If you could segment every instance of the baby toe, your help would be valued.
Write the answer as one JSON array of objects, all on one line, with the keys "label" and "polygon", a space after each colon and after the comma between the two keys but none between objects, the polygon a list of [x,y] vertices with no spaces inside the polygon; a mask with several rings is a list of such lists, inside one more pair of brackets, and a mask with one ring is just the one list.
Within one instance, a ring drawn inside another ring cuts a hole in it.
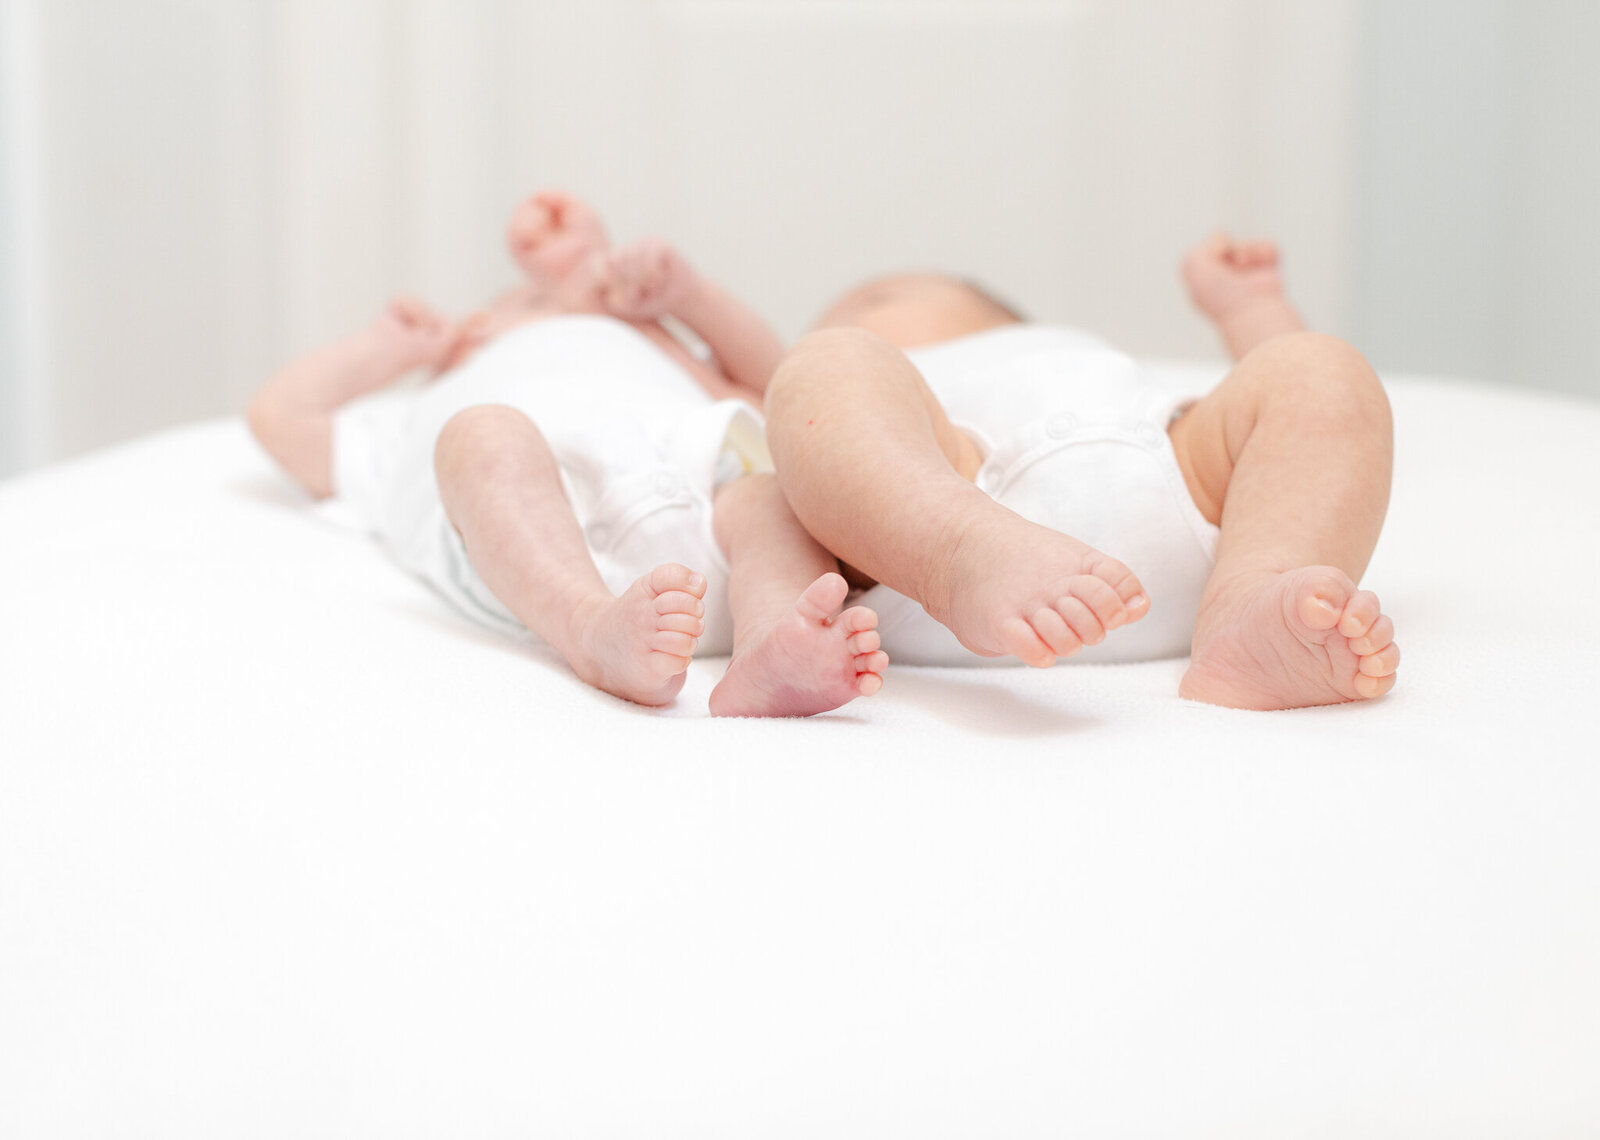
[{"label": "baby toe", "polygon": [[704,616],[704,604],[697,595],[680,590],[669,590],[657,595],[655,602],[656,614],[682,613],[691,614],[697,617]]},{"label": "baby toe", "polygon": [[1104,630],[1114,629],[1128,620],[1126,604],[1111,585],[1101,578],[1090,576],[1081,576],[1072,579],[1069,585],[1072,594],[1089,608]]},{"label": "baby toe", "polygon": [[704,631],[704,622],[700,617],[692,613],[680,612],[670,612],[658,615],[657,630],[681,632],[698,638]]},{"label": "baby toe", "polygon": [[1092,609],[1082,599],[1069,595],[1058,599],[1056,609],[1080,641],[1086,645],[1096,645],[1105,639],[1105,628]]},{"label": "baby toe", "polygon": [[1124,603],[1131,603],[1135,599],[1144,595],[1143,587],[1136,575],[1125,564],[1108,556],[1102,555],[1090,567],[1091,575],[1109,584]]},{"label": "baby toe", "polygon": [[830,572],[820,576],[805,589],[796,603],[796,610],[808,621],[814,623],[824,623],[843,601],[848,591],[848,585],[840,574]]},{"label": "baby toe", "polygon": [[869,607],[861,606],[854,606],[840,614],[836,622],[841,627],[853,633],[874,630],[878,623],[878,614]]},{"label": "baby toe", "polygon": [[1363,635],[1350,639],[1349,644],[1351,650],[1359,656],[1366,656],[1377,652],[1393,641],[1394,629],[1392,620],[1386,615],[1380,614],[1378,618]]},{"label": "baby toe", "polygon": [[670,630],[657,630],[650,636],[649,647],[654,651],[671,655],[685,657],[691,656],[697,644],[697,638],[681,632]]},{"label": "baby toe", "polygon": [[1038,637],[1051,649],[1056,656],[1067,656],[1078,651],[1081,647],[1082,641],[1059,612],[1047,607],[1042,607],[1032,615],[1029,623]]},{"label": "baby toe", "polygon": [[1349,598],[1348,590],[1333,576],[1316,576],[1305,579],[1297,592],[1295,611],[1300,621],[1309,628],[1316,631],[1328,631],[1338,626]]},{"label": "baby toe", "polygon": [[1354,592],[1345,605],[1339,623],[1339,632],[1347,637],[1359,637],[1367,632],[1380,615],[1380,605],[1377,597],[1373,592],[1363,590]]},{"label": "baby toe", "polygon": [[847,648],[854,655],[867,654],[879,649],[881,645],[880,635],[875,630],[867,630],[850,636],[846,641]]},{"label": "baby toe", "polygon": [[1020,618],[1009,618],[1002,622],[997,630],[999,643],[1003,653],[1015,656],[1028,665],[1041,668],[1054,664],[1055,655],[1029,624]]},{"label": "baby toe", "polygon": [[680,564],[667,563],[656,567],[649,576],[649,584],[652,591],[657,594],[675,590],[692,594],[697,597],[703,597],[706,585],[704,576]]},{"label": "baby toe", "polygon": [[1397,670],[1400,658],[1399,646],[1392,642],[1374,654],[1364,655],[1359,658],[1358,668],[1362,674],[1372,677],[1380,677],[1392,674]]},{"label": "baby toe", "polygon": [[1396,682],[1396,676],[1392,674],[1376,677],[1358,673],[1353,682],[1356,691],[1362,698],[1371,699],[1382,695],[1392,689]]}]

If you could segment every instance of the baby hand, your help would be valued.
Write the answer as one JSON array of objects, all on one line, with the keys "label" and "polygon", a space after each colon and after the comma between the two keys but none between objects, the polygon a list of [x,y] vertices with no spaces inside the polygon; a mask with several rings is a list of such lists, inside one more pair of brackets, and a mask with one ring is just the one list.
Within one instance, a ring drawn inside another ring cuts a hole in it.
[{"label": "baby hand", "polygon": [[676,312],[694,287],[695,271],[674,247],[659,239],[645,238],[606,254],[600,273],[600,293],[603,304],[612,315],[630,321],[645,321]]},{"label": "baby hand", "polygon": [[374,323],[372,333],[377,339],[379,350],[395,368],[402,371],[424,367],[436,369],[449,351],[456,331],[448,320],[421,300],[408,296],[395,297]]},{"label": "baby hand", "polygon": [[1283,293],[1277,246],[1269,241],[1237,242],[1220,230],[1188,253],[1182,261],[1182,275],[1191,300],[1200,311],[1219,324],[1242,307],[1262,298],[1282,299]]},{"label": "baby hand", "polygon": [[490,313],[480,311],[469,315],[451,329],[443,351],[434,363],[435,375],[447,372],[461,364],[490,338]]},{"label": "baby hand", "polygon": [[594,210],[581,200],[560,190],[542,190],[520,204],[513,213],[507,232],[508,245],[513,258],[534,286],[540,288],[554,288],[586,264],[591,254],[606,249],[607,243],[604,228]]}]

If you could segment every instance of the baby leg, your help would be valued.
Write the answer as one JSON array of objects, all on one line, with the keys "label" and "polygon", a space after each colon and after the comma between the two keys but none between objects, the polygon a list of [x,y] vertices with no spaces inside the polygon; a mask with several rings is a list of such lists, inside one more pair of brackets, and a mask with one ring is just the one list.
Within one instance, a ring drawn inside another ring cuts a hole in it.
[{"label": "baby leg", "polygon": [[971,485],[980,461],[973,443],[954,427],[905,354],[869,332],[831,328],[805,338],[781,365],[768,391],[768,435],[783,491],[800,521],[828,550],[861,571],[918,601],[969,649],[983,656],[1015,655],[1029,665],[1047,666],[1147,613],[1148,599],[1128,567],[1066,535],[1026,521]]},{"label": "baby leg", "polygon": [[547,443],[529,418],[514,408],[490,405],[470,408],[455,415],[440,433],[435,452],[435,467],[445,512],[463,540],[470,561],[487,586],[525,626],[559,651],[583,681],[614,695],[645,705],[664,705],[677,694],[703,626],[705,578],[675,563],[658,566],[618,596],[610,594],[591,558],[578,523],[561,487],[559,470]]},{"label": "baby leg", "polygon": [[262,446],[314,496],[321,498],[331,495],[331,447],[334,415],[342,405],[396,381],[414,369],[434,365],[449,348],[453,333],[450,323],[415,298],[394,299],[371,325],[350,337],[300,357],[269,379],[253,397],[248,413],[251,429]]},{"label": "baby leg", "polygon": [[1392,462],[1392,423],[1388,403],[1377,377],[1356,350],[1333,338],[1304,332],[1274,337],[1249,352],[1221,385],[1173,425],[1170,434],[1189,489],[1202,513],[1222,527],[1216,562],[1197,615],[1190,666],[1179,688],[1184,697],[1234,707],[1269,709],[1336,703],[1380,696],[1394,686],[1399,654],[1391,621],[1380,613],[1376,595],[1355,588],[1377,542],[1388,500]]},{"label": "baby leg", "polygon": [[880,690],[888,658],[879,648],[875,612],[859,606],[838,612],[848,590],[833,558],[804,531],[784,500],[774,476],[748,476],[719,490],[715,507],[715,529],[730,566],[729,594],[735,622],[735,643],[729,669],[710,696],[710,711],[716,716],[804,716],[830,709]]}]

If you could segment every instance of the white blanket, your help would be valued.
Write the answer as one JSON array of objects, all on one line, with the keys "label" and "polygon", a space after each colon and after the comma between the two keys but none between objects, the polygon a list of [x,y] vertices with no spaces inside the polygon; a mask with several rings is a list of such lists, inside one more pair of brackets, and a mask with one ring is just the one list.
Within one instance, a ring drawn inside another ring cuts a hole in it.
[{"label": "white blanket", "polygon": [[1595,651],[1600,642],[1600,406],[1450,381],[1393,381],[1398,438],[1395,493],[1385,535],[1366,579],[1395,619],[1404,656],[1396,692],[1376,704],[1260,715],[1189,704],[1174,696],[1184,662],[999,670],[891,669],[883,694],[808,722],[711,721],[704,706],[722,661],[698,661],[676,706],[649,712],[583,687],[557,659],[470,627],[364,540],[317,517],[232,421],[195,425],[0,485],[0,1136],[1208,1137],[1600,1135],[1600,782]]}]

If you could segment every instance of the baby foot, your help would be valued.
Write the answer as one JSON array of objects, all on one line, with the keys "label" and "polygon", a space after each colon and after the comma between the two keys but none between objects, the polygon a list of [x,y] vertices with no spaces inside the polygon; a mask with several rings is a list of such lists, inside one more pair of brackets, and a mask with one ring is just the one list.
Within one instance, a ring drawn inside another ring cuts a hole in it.
[{"label": "baby foot", "polygon": [[888,656],[880,650],[874,611],[859,606],[837,613],[849,589],[844,579],[834,572],[819,577],[802,594],[791,611],[765,631],[746,640],[745,646],[736,652],[724,676],[709,697],[712,716],[805,716],[838,707],[859,696],[869,696],[880,690]]},{"label": "baby foot", "polygon": [[619,597],[593,600],[575,619],[575,649],[567,658],[582,680],[609,693],[643,705],[661,705],[670,702],[684,684],[686,670],[703,629],[705,577],[678,564],[663,564],[625,590]]},{"label": "baby foot", "polygon": [[415,368],[436,366],[450,349],[455,333],[450,321],[419,299],[408,296],[395,297],[368,329],[373,341],[375,355],[380,358],[385,370],[402,374]]},{"label": "baby foot", "polygon": [[1278,709],[1339,703],[1378,697],[1393,688],[1399,659],[1392,621],[1380,612],[1377,595],[1357,588],[1347,575],[1332,567],[1312,566],[1286,572],[1243,574],[1218,593],[1198,618],[1191,664],[1178,689],[1181,697],[1235,708]]},{"label": "baby foot", "polygon": [[982,656],[1014,655],[1030,666],[1047,667],[1103,640],[1108,632],[1144,617],[1150,602],[1136,576],[1120,562],[1067,535],[1030,522],[985,498],[952,544],[940,576],[944,583],[922,600],[929,613],[952,630],[963,646]]},{"label": "baby foot", "polygon": [[672,245],[658,239],[645,238],[606,255],[601,274],[603,303],[613,315],[628,321],[648,321],[678,311],[684,299],[693,287],[695,276],[692,267]]}]

